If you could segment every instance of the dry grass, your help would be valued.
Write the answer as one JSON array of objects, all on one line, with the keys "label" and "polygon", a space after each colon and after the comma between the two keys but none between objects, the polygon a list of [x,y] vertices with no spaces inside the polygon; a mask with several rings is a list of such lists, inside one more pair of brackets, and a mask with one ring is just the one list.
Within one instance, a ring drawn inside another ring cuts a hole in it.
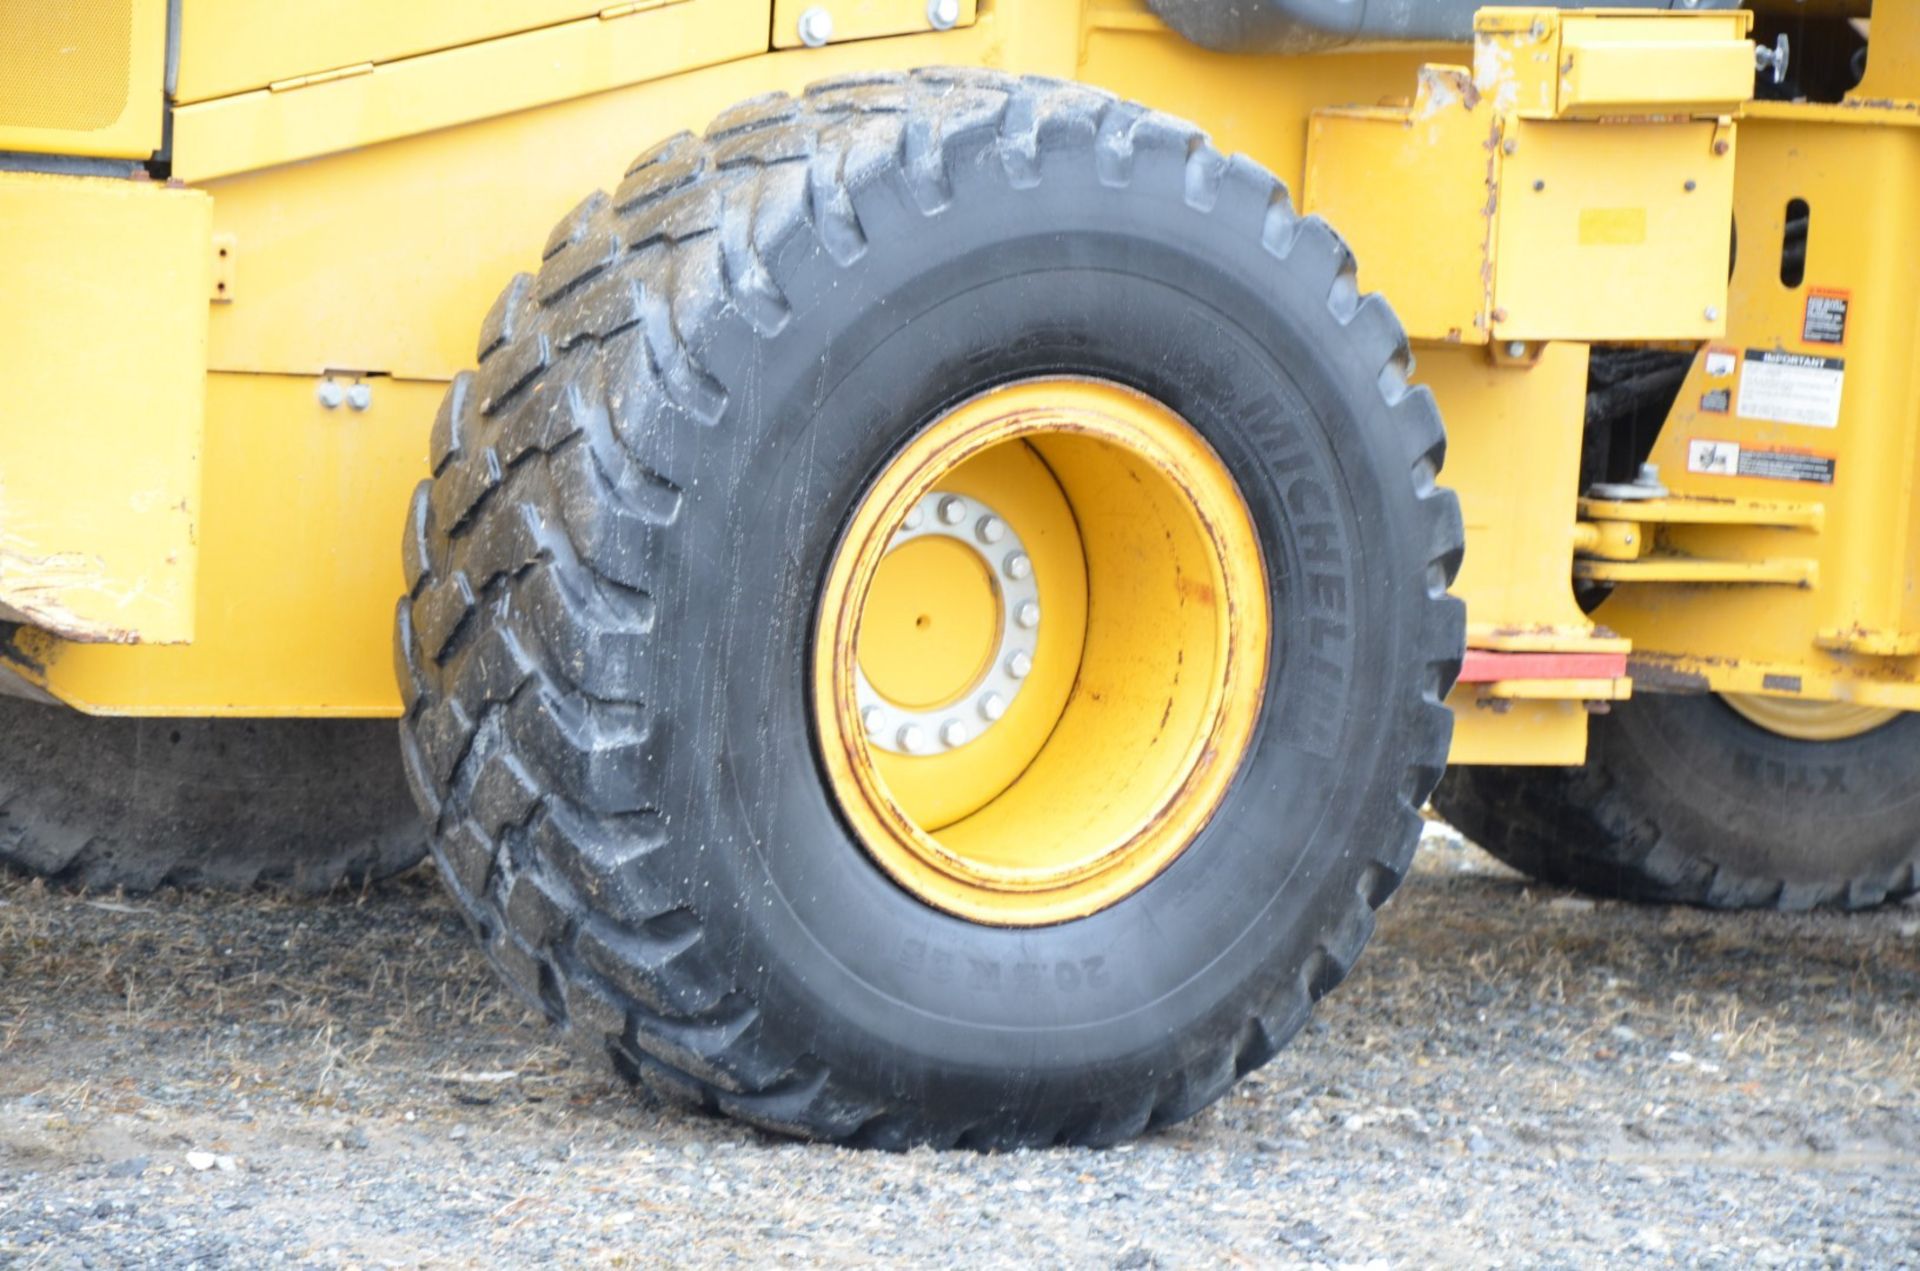
[{"label": "dry grass", "polygon": [[[1346,1254],[1426,1248],[1435,1257],[1567,1262],[1567,1230],[1582,1227],[1621,1239],[1681,1203],[1678,1177],[1695,1191],[1664,1239],[1705,1241],[1689,1257],[1742,1264],[1777,1246],[1791,1261],[1887,1262],[1920,1185],[1920,909],[1900,908],[1858,917],[1711,914],[1571,902],[1436,834],[1355,973],[1290,1049],[1205,1115],[1120,1153],[889,1157],[806,1147],[648,1104],[558,1046],[535,1016],[500,990],[432,876],[421,871],[369,892],[320,898],[76,895],[6,878],[0,885],[0,1262],[59,1265],[62,1250],[87,1247],[108,1261],[193,1261],[198,1235],[94,1213],[131,1192],[157,1216],[187,1215],[219,1247],[203,1263],[253,1266],[258,1247],[317,1264],[519,1261],[953,1259],[978,1235],[1010,1230],[1042,1262],[1098,1262],[1147,1244],[1166,1262],[1273,1262],[1294,1251],[1274,1230],[1321,1231]],[[233,1155],[237,1172],[196,1174],[181,1163],[188,1149]],[[128,1161],[150,1163],[135,1183],[110,1173]]]}]

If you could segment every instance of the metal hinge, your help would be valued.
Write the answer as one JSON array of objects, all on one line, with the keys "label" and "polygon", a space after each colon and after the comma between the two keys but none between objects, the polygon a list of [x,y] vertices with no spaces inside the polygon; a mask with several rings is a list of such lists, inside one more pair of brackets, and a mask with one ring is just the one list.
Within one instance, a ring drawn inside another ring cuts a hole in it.
[{"label": "metal hinge", "polygon": [[270,83],[268,87],[270,92],[281,92],[354,77],[372,72],[375,66],[371,61],[295,77]]}]

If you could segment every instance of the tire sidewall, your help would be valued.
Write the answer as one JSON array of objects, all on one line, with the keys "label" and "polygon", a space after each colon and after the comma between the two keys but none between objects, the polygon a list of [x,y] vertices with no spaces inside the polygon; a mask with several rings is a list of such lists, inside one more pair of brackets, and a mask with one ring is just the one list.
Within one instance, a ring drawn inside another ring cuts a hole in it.
[{"label": "tire sidewall", "polygon": [[1780,736],[1745,719],[1714,695],[1652,696],[1636,700],[1597,724],[1593,738],[1595,759],[1637,818],[1651,819],[1670,843],[1704,863],[1745,878],[1822,885],[1895,873],[1912,860],[1920,827],[1920,718],[1905,715],[1858,737],[1832,741],[1809,741]]},{"label": "tire sidewall", "polygon": [[[1376,385],[1388,355],[1345,338],[1326,300],[1336,269],[1299,248],[1285,261],[1260,247],[1265,198],[1205,215],[1183,203],[1099,185],[1084,152],[1021,192],[958,155],[952,203],[926,219],[897,186],[878,183],[859,192],[867,252],[843,268],[801,234],[770,255],[793,317],[770,339],[739,325],[709,334],[695,352],[730,395],[727,414],[701,443],[673,583],[655,593],[660,625],[686,654],[660,673],[666,788],[686,801],[668,815],[701,836],[706,939],[727,951],[767,1023],[828,1064],[901,1091],[982,1079],[1016,1065],[1037,1079],[1139,1079],[1217,1043],[1282,988],[1316,972],[1315,952],[1364,902],[1368,856],[1399,836],[1395,821],[1409,765],[1409,715],[1423,700],[1417,609],[1428,599],[1409,466]],[[1263,547],[1274,617],[1268,692],[1244,765],[1207,829],[1156,881],[1092,917],[1039,929],[995,929],[946,916],[908,895],[876,867],[847,829],[819,768],[807,689],[820,588],[841,531],[871,477],[915,431],[957,401],[996,384],[1046,374],[1095,374],[1158,398],[1196,426],[1239,481]]]}]

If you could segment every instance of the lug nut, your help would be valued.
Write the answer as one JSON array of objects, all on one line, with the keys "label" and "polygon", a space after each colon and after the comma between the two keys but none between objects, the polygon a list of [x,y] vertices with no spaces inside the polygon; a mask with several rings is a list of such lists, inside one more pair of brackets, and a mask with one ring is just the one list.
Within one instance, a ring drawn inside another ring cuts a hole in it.
[{"label": "lug nut", "polygon": [[1032,575],[1032,563],[1026,553],[1014,552],[1008,555],[1003,563],[1003,568],[1008,577],[1016,581],[1024,581]]},{"label": "lug nut", "polygon": [[966,517],[967,511],[964,501],[957,497],[949,496],[942,499],[938,505],[938,514],[941,521],[948,526],[958,526]]},{"label": "lug nut", "polygon": [[924,515],[920,506],[916,504],[907,513],[902,523],[902,529],[906,531],[914,531],[919,529],[924,521]]},{"label": "lug nut", "polygon": [[943,744],[950,748],[956,748],[964,744],[970,738],[966,727],[961,721],[951,719],[944,722],[940,731],[940,737]]},{"label": "lug nut", "polygon": [[1040,619],[1040,611],[1037,602],[1028,599],[1020,605],[1015,615],[1017,624],[1022,628],[1029,629],[1036,627]]},{"label": "lug nut", "polygon": [[1006,669],[1009,675],[1016,679],[1024,679],[1029,675],[1032,669],[1032,657],[1024,651],[1017,651],[1007,658]]},{"label": "lug nut", "polygon": [[885,722],[885,714],[878,706],[869,706],[862,713],[863,724],[869,736],[877,736],[883,729]]},{"label": "lug nut", "polygon": [[928,0],[926,11],[929,25],[936,30],[944,31],[952,28],[958,22],[960,15],[960,0]]},{"label": "lug nut", "polygon": [[820,6],[806,9],[800,16],[797,25],[797,33],[802,43],[809,47],[820,47],[828,43],[832,36],[834,24],[830,13]]},{"label": "lug nut", "polygon": [[976,533],[981,542],[989,545],[997,543],[1003,539],[1006,531],[1005,523],[995,516],[989,515],[980,518],[976,528]]},{"label": "lug nut", "polygon": [[927,737],[925,731],[917,724],[907,724],[901,728],[896,738],[901,749],[910,754],[918,754],[924,751],[927,745]]},{"label": "lug nut", "polygon": [[999,720],[1006,710],[1006,701],[1000,694],[993,692],[988,692],[979,700],[978,707],[981,716],[990,723]]}]

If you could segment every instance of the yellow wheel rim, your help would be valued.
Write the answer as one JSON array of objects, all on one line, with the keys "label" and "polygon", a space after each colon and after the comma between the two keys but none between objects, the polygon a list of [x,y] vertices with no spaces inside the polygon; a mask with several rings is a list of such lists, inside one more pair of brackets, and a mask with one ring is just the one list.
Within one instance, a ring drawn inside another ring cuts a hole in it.
[{"label": "yellow wheel rim", "polygon": [[1142,888],[1182,852],[1217,810],[1250,742],[1266,679],[1269,622],[1266,579],[1250,514],[1227,468],[1190,424],[1154,400],[1107,382],[1051,378],[995,388],[953,409],[912,440],[869,486],[842,539],[825,582],[813,658],[813,710],[830,786],[863,847],[901,886],[931,905],[982,923],[1038,926],[1095,913]]},{"label": "yellow wheel rim", "polygon": [[1810,741],[1839,741],[1862,735],[1888,723],[1901,713],[1897,710],[1835,701],[1823,701],[1753,694],[1730,694],[1720,695],[1729,707],[1755,725],[1788,738]]}]

